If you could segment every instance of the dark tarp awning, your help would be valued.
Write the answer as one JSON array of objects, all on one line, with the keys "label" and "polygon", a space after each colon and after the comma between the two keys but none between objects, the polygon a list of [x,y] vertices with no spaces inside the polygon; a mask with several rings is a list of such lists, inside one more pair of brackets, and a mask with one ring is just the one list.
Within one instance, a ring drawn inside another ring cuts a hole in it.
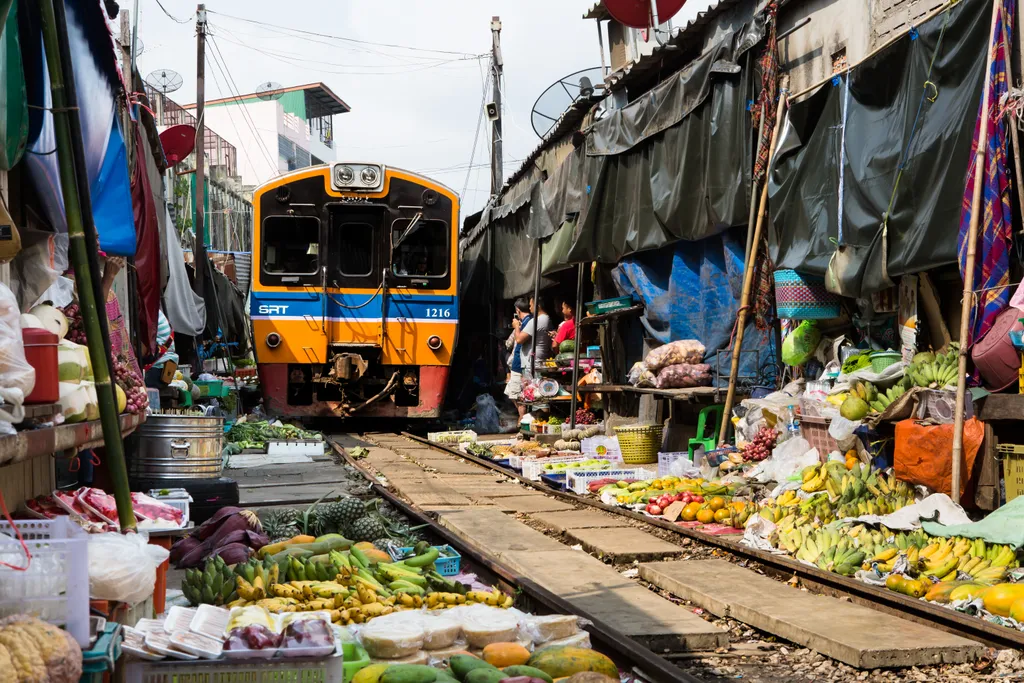
[{"label": "dark tarp awning", "polygon": [[[772,256],[776,268],[789,268],[813,274],[824,275],[838,243],[843,251],[836,261],[843,264],[831,286],[846,296],[862,296],[892,286],[891,278],[955,262],[960,209],[981,92],[986,57],[991,0],[962,0],[948,11],[928,21],[903,38],[791,108],[771,177]],[[892,196],[893,200],[887,231],[882,231],[883,218]],[[906,154],[905,167],[893,197],[898,168]]]}]

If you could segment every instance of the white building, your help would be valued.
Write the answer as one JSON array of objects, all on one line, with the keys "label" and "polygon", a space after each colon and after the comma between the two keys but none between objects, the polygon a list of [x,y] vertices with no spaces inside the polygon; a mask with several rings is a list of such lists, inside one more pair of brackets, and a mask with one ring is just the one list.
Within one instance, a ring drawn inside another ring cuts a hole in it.
[{"label": "white building", "polygon": [[[237,173],[244,187],[249,188],[260,185],[278,175],[295,169],[334,161],[336,157],[332,116],[350,111],[350,107],[322,83],[282,88],[273,92],[273,96],[250,94],[208,101],[205,106],[205,126],[217,131],[237,149]],[[184,106],[194,112],[195,104]]]}]

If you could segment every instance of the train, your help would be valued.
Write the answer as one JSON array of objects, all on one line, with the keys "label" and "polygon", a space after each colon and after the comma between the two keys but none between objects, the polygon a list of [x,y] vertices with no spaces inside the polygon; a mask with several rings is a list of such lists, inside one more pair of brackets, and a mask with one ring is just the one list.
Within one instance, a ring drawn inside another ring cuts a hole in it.
[{"label": "train", "polygon": [[440,416],[458,331],[458,260],[459,198],[450,188],[416,173],[373,163],[338,162],[297,170],[274,178],[253,191],[254,227],[250,307],[254,352],[266,413],[289,418],[348,417],[428,419]]}]

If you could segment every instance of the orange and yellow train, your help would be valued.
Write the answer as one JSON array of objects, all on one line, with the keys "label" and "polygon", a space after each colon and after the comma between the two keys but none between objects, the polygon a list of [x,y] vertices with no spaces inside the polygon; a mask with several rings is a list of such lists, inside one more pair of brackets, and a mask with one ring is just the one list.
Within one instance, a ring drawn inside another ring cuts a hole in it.
[{"label": "orange and yellow train", "polygon": [[254,245],[250,312],[253,326],[255,352],[266,410],[273,415],[301,417],[306,416],[428,418],[440,415],[458,327],[458,196],[445,186],[416,174],[376,164],[342,162],[295,171],[272,180],[254,191]]}]

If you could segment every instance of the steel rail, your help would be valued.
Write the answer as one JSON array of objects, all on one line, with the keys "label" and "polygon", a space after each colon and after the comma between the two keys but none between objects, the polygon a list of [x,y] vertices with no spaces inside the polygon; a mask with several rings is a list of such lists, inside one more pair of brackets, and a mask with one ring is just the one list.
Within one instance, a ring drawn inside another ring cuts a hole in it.
[{"label": "steel rail", "polygon": [[399,497],[377,481],[376,476],[348,454],[344,448],[329,435],[327,441],[346,462],[366,477],[372,490],[418,524],[429,525],[431,531],[475,563],[487,569],[510,586],[517,587],[530,598],[553,613],[577,614],[589,622],[585,627],[601,651],[617,655],[620,660],[628,661],[636,673],[656,683],[701,683],[701,679],[696,678],[614,628],[528,578],[516,574],[504,565],[489,558],[484,549],[469,541],[456,535],[442,525],[425,511]]},{"label": "steel rail", "polygon": [[801,563],[787,556],[781,556],[749,547],[724,537],[711,535],[620,507],[606,504],[593,497],[582,497],[572,493],[555,490],[545,485],[523,477],[486,459],[443,445],[433,443],[422,437],[403,432],[403,436],[437,450],[441,450],[517,480],[539,491],[565,501],[595,508],[648,524],[693,540],[760,563],[770,572],[778,576],[797,576],[807,585],[817,588],[820,593],[849,596],[859,604],[981,642],[991,647],[1006,649],[1024,649],[1024,632],[998,625],[922,600],[913,598],[851,578]]}]

